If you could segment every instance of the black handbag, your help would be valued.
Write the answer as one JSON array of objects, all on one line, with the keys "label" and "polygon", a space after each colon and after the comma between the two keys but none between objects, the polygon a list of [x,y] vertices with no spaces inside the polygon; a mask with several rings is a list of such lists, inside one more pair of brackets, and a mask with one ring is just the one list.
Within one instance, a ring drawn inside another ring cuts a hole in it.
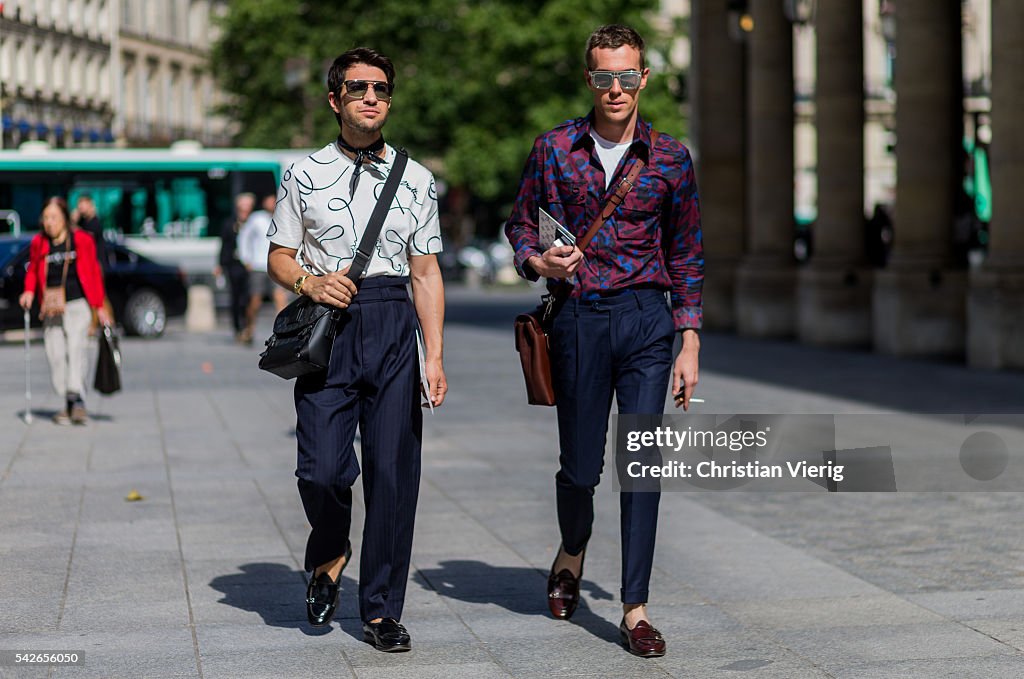
[{"label": "black handbag", "polygon": [[[280,311],[275,319],[273,333],[266,343],[266,348],[261,354],[259,368],[288,379],[326,370],[330,362],[331,352],[337,330],[347,317],[347,313],[336,307],[315,302],[307,296],[301,296]],[[373,254],[373,250],[407,164],[408,156],[404,149],[397,149],[394,163],[362,236],[352,264],[346,276],[358,285],[361,277]]]},{"label": "black handbag", "polygon": [[110,326],[104,325],[98,339],[99,348],[96,369],[93,386],[98,393],[108,395],[121,391],[121,381],[120,372],[121,356],[117,337],[113,333]]},{"label": "black handbag", "polygon": [[267,341],[259,363],[260,368],[286,379],[290,379],[309,373],[326,369],[330,360],[332,346],[341,314],[338,308],[317,303],[307,296],[301,296],[283,309],[275,318],[273,334]]}]

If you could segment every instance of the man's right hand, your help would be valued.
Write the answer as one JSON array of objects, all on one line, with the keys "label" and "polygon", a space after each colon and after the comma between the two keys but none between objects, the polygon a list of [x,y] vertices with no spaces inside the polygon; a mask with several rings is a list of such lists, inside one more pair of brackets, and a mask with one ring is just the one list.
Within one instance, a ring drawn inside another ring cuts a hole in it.
[{"label": "man's right hand", "polygon": [[335,306],[342,309],[347,308],[357,292],[356,284],[344,275],[348,272],[349,266],[340,271],[318,276],[309,276],[303,284],[301,292],[316,302]]},{"label": "man's right hand", "polygon": [[545,278],[564,279],[569,277],[576,273],[583,260],[583,254],[576,246],[556,246],[547,250],[540,256],[534,255],[527,260],[527,264],[531,266],[538,275]]}]

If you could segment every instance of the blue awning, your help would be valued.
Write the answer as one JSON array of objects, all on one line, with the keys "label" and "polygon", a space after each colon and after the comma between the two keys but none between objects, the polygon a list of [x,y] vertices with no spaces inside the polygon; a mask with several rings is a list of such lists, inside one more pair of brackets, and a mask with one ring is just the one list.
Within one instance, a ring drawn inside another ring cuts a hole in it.
[{"label": "blue awning", "polygon": [[65,127],[59,123],[54,126],[53,131],[56,137],[60,138],[64,136],[65,132]]},{"label": "blue awning", "polygon": [[89,140],[92,142],[97,142],[101,139],[101,135],[99,131],[91,127],[88,132]]},{"label": "blue awning", "polygon": [[2,126],[3,130],[8,130],[14,128],[14,121],[10,116],[4,115],[2,118]]},{"label": "blue awning", "polygon": [[17,123],[17,127],[22,134],[26,134],[32,129],[32,125],[28,121],[24,119],[20,119]]},{"label": "blue awning", "polygon": [[48,126],[42,122],[36,124],[35,129],[38,136],[44,136],[48,134],[49,130]]}]

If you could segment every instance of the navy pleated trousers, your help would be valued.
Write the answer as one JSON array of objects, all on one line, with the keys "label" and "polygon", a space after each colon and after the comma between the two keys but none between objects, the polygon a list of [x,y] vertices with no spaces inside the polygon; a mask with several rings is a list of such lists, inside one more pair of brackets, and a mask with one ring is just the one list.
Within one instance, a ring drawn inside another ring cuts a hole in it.
[{"label": "navy pleated trousers", "polygon": [[[674,323],[663,291],[639,288],[596,300],[569,299],[553,322],[551,337],[552,373],[557,402],[560,450],[560,468],[556,475],[557,512],[563,547],[571,555],[580,554],[591,536],[594,517],[593,496],[603,468],[608,419],[614,394],[620,414],[663,414],[671,370]],[[650,575],[652,569],[660,494],[656,492],[620,493],[620,515],[623,603],[647,603]]]},{"label": "navy pleated trousers", "polygon": [[[363,280],[359,291],[344,315],[334,342],[329,368],[325,373],[297,378],[294,395],[297,418],[298,457],[296,473],[300,495],[311,529],[305,553],[305,569],[309,571],[344,554],[349,541],[352,511],[352,486],[362,472],[365,518],[359,573],[359,607],[363,621],[386,617],[401,619],[409,568],[420,475],[422,419],[419,391],[419,370],[415,336],[416,314],[405,288],[408,277],[376,277]],[[360,434],[362,466],[355,455],[354,442],[357,426]]]}]

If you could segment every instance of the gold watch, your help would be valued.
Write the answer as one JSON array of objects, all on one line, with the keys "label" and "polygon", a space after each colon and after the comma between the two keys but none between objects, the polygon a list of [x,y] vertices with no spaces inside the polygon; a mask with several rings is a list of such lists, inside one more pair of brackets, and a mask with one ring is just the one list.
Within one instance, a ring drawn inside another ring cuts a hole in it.
[{"label": "gold watch", "polygon": [[301,275],[295,282],[293,286],[294,293],[298,295],[302,294],[301,290],[304,283],[309,277],[309,275]]}]

